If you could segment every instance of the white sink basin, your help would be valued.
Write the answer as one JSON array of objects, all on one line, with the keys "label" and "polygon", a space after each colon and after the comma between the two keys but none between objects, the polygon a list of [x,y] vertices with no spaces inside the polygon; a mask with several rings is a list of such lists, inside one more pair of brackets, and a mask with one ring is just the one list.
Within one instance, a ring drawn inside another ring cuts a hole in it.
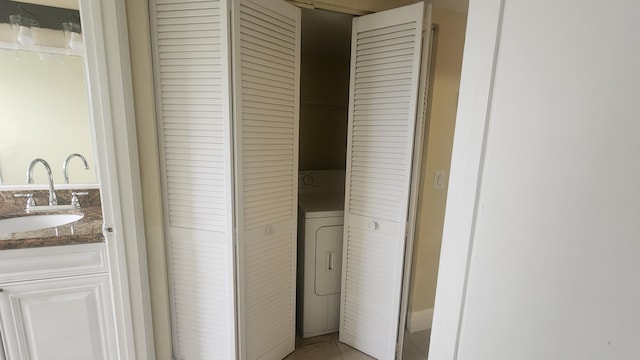
[{"label": "white sink basin", "polygon": [[9,234],[19,232],[31,231],[65,225],[81,219],[85,216],[81,214],[49,214],[47,215],[38,215],[26,216],[4,219],[0,220],[0,234]]}]

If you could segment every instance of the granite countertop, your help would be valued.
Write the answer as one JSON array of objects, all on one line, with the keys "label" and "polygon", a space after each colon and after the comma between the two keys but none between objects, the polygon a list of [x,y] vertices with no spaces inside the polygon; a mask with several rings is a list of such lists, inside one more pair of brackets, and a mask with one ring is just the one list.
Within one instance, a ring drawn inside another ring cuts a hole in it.
[{"label": "granite countertop", "polygon": [[[26,191],[0,191],[0,219],[22,216],[29,216],[49,214],[85,214],[80,220],[53,228],[49,228],[32,231],[7,234],[0,234],[0,250],[66,245],[104,242],[104,237],[102,232],[103,220],[99,189],[83,189],[79,191],[88,191],[89,195],[80,197],[81,208],[69,210],[51,211],[42,211],[26,213],[25,208],[25,198],[14,199],[13,194],[22,193]],[[28,192],[33,194],[37,204],[46,204],[48,196],[48,191],[37,190]],[[71,190],[57,190],[58,204],[70,204]]]}]

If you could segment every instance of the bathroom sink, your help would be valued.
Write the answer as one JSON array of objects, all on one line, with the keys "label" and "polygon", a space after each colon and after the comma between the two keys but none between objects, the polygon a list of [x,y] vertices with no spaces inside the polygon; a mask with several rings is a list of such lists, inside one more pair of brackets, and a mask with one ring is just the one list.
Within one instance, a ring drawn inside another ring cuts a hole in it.
[{"label": "bathroom sink", "polygon": [[49,214],[47,215],[38,215],[26,216],[4,219],[0,219],[0,234],[9,234],[19,232],[31,231],[54,227],[68,224],[83,218],[84,214]]}]

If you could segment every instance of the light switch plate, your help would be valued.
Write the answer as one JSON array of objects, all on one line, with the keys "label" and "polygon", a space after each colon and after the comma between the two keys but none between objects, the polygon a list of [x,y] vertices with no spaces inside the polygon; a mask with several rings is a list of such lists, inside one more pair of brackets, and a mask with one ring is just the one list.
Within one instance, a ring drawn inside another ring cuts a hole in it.
[{"label": "light switch plate", "polygon": [[445,171],[435,171],[434,180],[434,188],[436,189],[440,189],[444,188],[445,182]]}]

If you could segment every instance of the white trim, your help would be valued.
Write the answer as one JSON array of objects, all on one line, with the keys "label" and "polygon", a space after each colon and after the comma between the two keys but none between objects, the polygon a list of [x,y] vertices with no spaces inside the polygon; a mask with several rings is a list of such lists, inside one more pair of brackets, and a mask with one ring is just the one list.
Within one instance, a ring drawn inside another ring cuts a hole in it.
[{"label": "white trim", "polygon": [[463,312],[469,264],[472,248],[480,184],[482,177],[481,171],[484,155],[486,132],[492,98],[494,72],[499,40],[504,0],[487,0],[483,1],[470,1],[458,109],[453,146],[449,185],[437,284],[434,319],[429,352],[429,360],[456,360]]},{"label": "white trim", "polygon": [[110,283],[112,287],[119,359],[155,359],[151,317],[149,287],[147,272],[146,252],[142,214],[140,182],[130,66],[126,17],[124,0],[105,1],[93,0],[79,0],[86,44],[87,76],[90,98],[90,109],[93,119],[94,151],[96,155],[96,164],[101,191],[104,223],[113,226],[115,232],[105,234],[110,268]]},{"label": "white trim", "polygon": [[410,333],[415,333],[421,331],[427,330],[432,328],[432,325],[434,313],[434,308],[431,308],[422,310],[419,311],[411,312],[407,318],[407,328]]}]

